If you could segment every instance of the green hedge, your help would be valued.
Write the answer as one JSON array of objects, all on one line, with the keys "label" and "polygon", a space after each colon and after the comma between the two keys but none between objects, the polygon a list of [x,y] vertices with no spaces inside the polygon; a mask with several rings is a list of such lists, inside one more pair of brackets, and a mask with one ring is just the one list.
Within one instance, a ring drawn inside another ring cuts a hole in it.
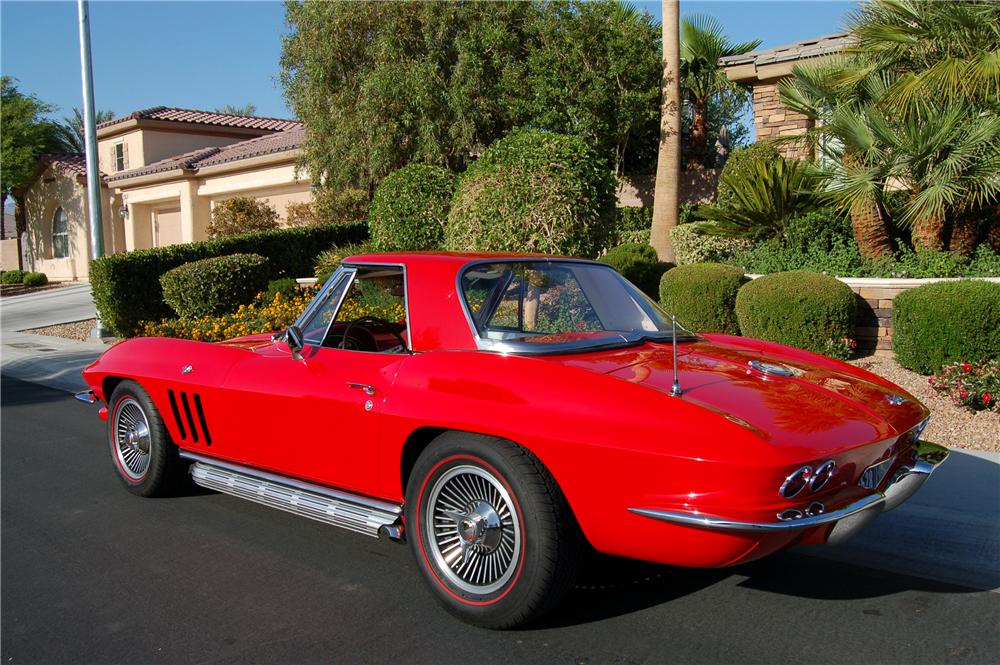
[{"label": "green hedge", "polygon": [[739,335],[739,325],[734,311],[737,294],[746,278],[741,271],[733,267],[716,263],[701,263],[676,267],[663,274],[659,287],[660,304],[670,313],[674,314],[685,327],[697,332],[713,332]]},{"label": "green hedge", "polygon": [[398,250],[423,250],[438,249],[443,245],[446,225],[451,199],[455,186],[455,175],[447,169],[427,164],[410,164],[390,174],[379,183],[371,203],[368,221],[372,245],[377,251]]},{"label": "green hedge", "polygon": [[31,287],[36,287],[48,284],[48,279],[46,274],[41,272],[28,272],[23,275],[22,282],[24,286]]},{"label": "green hedge", "polygon": [[113,254],[91,261],[89,274],[95,303],[103,323],[119,336],[129,336],[138,332],[141,321],[154,321],[173,316],[173,312],[164,300],[159,278],[169,270],[185,263],[210,257],[236,253],[254,253],[268,258],[266,278],[295,277],[312,274],[314,260],[320,252],[330,247],[364,240],[368,229],[362,224],[313,226],[243,235],[207,241]]},{"label": "green hedge", "polygon": [[744,285],[737,294],[735,309],[741,332],[744,336],[768,340],[821,353],[843,357],[847,349],[842,340],[854,338],[857,309],[857,299],[850,287],[834,278],[823,274],[805,271],[792,271],[762,276]]},{"label": "green hedge", "polygon": [[234,311],[242,304],[249,304],[257,294],[265,290],[268,282],[266,268],[267,258],[256,254],[232,254],[191,262],[170,270],[160,277],[164,299],[179,316],[185,318],[196,318],[208,316],[216,316]]},{"label": "green hedge", "polygon": [[12,270],[3,271],[0,275],[0,283],[7,285],[14,285],[23,283],[25,272],[18,269],[14,269]]},{"label": "green hedge", "polygon": [[626,243],[611,249],[599,260],[612,266],[627,279],[655,300],[658,296],[660,278],[669,266],[659,262],[656,251],[651,245],[642,243]]},{"label": "green hedge", "polygon": [[678,265],[688,265],[706,262],[724,262],[740,252],[748,250],[753,245],[749,239],[729,237],[707,232],[715,226],[712,222],[694,222],[680,225],[671,229],[671,241],[675,254],[675,258]]},{"label": "green hedge", "polygon": [[974,362],[1000,358],[1000,284],[977,280],[932,283],[900,293],[893,301],[893,346],[897,360],[902,366],[924,374],[936,372],[945,364],[958,361]]},{"label": "green hedge", "polygon": [[602,158],[582,138],[546,131],[520,130],[490,145],[462,176],[453,199],[445,233],[447,249],[458,251],[496,251],[535,252],[590,257],[596,256],[613,236],[615,215],[615,178]]}]

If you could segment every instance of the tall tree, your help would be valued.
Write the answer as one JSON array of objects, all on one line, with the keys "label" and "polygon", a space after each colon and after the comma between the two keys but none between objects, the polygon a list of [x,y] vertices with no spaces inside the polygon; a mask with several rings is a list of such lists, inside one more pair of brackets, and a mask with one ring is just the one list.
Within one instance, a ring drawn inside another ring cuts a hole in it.
[{"label": "tall tree", "polygon": [[[62,123],[57,126],[57,137],[61,144],[63,151],[73,153],[85,153],[85,145],[84,123],[81,110],[74,107],[72,117],[63,117]],[[95,115],[95,125],[114,119],[114,112],[107,110],[98,110]]]},{"label": "tall tree", "polygon": [[215,112],[225,114],[250,117],[256,115],[256,106],[252,103],[247,103],[241,106],[227,104],[216,109]]},{"label": "tall tree", "polygon": [[732,43],[726,37],[722,24],[712,16],[698,14],[684,19],[680,27],[680,68],[683,99],[692,106],[693,114],[690,128],[688,166],[699,168],[705,165],[707,149],[707,132],[709,100],[723,93],[745,94],[745,88],[729,80],[719,62],[721,58],[751,51],[760,45],[760,40]]},{"label": "tall tree", "polygon": [[677,226],[679,218],[679,189],[681,141],[680,41],[678,32],[679,16],[679,0],[662,0],[662,36],[663,64],[660,133],[654,195],[654,202],[651,231],[651,244],[656,250],[660,261],[672,263],[676,260],[670,236],[670,230]]},{"label": "tall tree", "polygon": [[40,100],[33,95],[21,93],[17,87],[16,80],[8,76],[3,76],[0,81],[0,154],[0,210],[5,206],[7,197],[11,196],[15,203],[15,221],[18,244],[19,265],[21,261],[21,236],[25,229],[24,193],[37,172],[39,159],[41,155],[58,147],[56,125],[41,116],[55,110],[54,106]]}]

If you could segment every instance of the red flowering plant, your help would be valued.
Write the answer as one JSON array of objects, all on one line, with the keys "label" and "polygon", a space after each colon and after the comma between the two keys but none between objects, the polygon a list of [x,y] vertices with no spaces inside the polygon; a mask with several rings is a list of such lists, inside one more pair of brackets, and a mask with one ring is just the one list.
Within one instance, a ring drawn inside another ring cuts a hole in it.
[{"label": "red flowering plant", "polygon": [[1000,362],[993,360],[974,362],[963,361],[944,366],[939,372],[928,379],[929,383],[937,392],[948,395],[955,404],[961,405],[973,411],[988,410],[1000,413],[1000,409],[997,405],[1000,395]]},{"label": "red flowering plant", "polygon": [[842,360],[847,360],[854,356],[857,348],[857,340],[845,337],[840,339],[831,339],[826,342],[823,353],[828,356]]}]

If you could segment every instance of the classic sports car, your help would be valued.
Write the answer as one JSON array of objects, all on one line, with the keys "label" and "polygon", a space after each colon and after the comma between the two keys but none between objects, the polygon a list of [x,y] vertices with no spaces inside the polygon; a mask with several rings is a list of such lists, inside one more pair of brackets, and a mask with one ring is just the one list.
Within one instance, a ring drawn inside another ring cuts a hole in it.
[{"label": "classic sports car", "polygon": [[84,401],[104,401],[110,456],[128,491],[145,497],[167,491],[179,472],[189,471],[197,484],[371,536],[408,541],[429,587],[446,608],[470,623],[499,628],[525,623],[555,606],[573,584],[584,548],[631,558],[689,567],[722,567],[752,560],[799,543],[841,542],[914,493],[948,452],[920,439],[929,411],[901,388],[857,367],[798,349],[742,337],[689,333],[611,267],[597,262],[541,256],[400,253],[351,256],[327,282],[293,327],[279,334],[244,337],[216,344],[174,339],[137,338],[118,343],[85,370]]}]

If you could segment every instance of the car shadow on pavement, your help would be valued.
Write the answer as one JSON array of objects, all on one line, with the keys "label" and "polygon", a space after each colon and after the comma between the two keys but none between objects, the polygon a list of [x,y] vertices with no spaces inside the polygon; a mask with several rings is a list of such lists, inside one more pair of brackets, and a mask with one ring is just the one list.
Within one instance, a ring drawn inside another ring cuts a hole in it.
[{"label": "car shadow on pavement", "polygon": [[589,562],[580,581],[560,607],[537,623],[527,626],[524,630],[538,630],[592,623],[640,611],[695,594],[711,586],[734,577],[738,578],[737,587],[801,598],[823,601],[857,600],[884,597],[907,591],[919,591],[929,593],[978,593],[976,589],[871,569],[854,565],[786,552],[752,563],[725,569],[686,569],[602,556]]}]

